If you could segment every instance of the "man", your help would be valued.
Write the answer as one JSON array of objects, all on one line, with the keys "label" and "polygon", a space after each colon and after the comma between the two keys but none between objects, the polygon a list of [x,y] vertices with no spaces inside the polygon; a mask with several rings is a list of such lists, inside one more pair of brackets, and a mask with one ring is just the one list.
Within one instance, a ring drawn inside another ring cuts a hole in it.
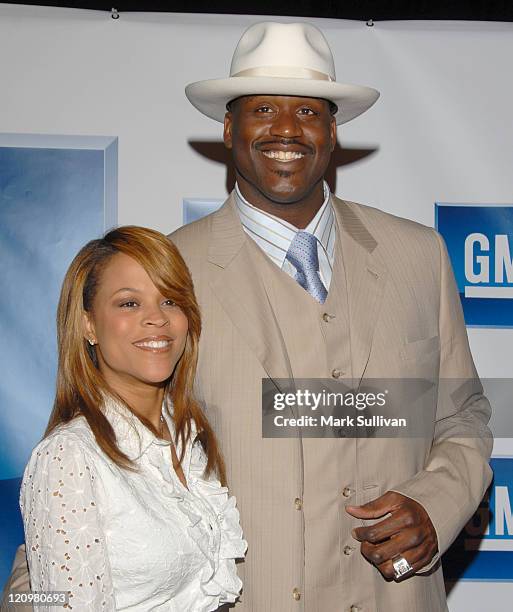
[{"label": "man", "polygon": [[[186,90],[188,98],[202,113],[224,123],[224,142],[233,153],[237,187],[219,211],[170,235],[190,266],[203,316],[203,332],[196,388],[220,437],[232,490],[236,496],[249,549],[241,570],[244,586],[239,609],[255,611],[383,611],[434,612],[447,609],[439,559],[477,507],[490,481],[489,405],[481,394],[469,348],[460,304],[444,245],[434,230],[332,196],[322,180],[336,141],[336,126],[357,116],[373,104],[379,94],[372,89],[336,83],[332,54],[322,34],[311,25],[266,23],[252,25],[241,38],[232,61],[230,78],[191,83]],[[447,385],[442,385],[433,409],[432,436],[413,439],[261,439],[261,378],[357,378],[466,379],[467,383],[449,398]],[[408,572],[403,580],[392,580],[402,567]],[[360,520],[381,519],[377,524],[363,527]]]},{"label": "man", "polygon": [[[204,322],[196,389],[221,442],[232,492],[236,495],[249,552],[239,568],[244,585],[238,610],[257,612],[393,611],[436,612],[447,609],[439,559],[477,507],[491,478],[487,461],[492,447],[488,430],[489,406],[482,394],[469,350],[461,308],[443,242],[432,229],[332,196],[323,179],[336,139],[336,126],[364,112],[379,96],[373,89],[336,83],[332,54],[322,34],[310,24],[256,23],[244,33],[234,54],[230,78],[194,83],[185,90],[191,102],[203,113],[224,123],[224,144],[232,150],[238,185],[220,210],[171,234],[192,272]],[[465,379],[450,396],[443,384],[432,406],[431,435],[414,439],[304,439],[268,439],[262,437],[261,379],[307,378],[355,379],[418,378],[436,383],[442,378]]]}]

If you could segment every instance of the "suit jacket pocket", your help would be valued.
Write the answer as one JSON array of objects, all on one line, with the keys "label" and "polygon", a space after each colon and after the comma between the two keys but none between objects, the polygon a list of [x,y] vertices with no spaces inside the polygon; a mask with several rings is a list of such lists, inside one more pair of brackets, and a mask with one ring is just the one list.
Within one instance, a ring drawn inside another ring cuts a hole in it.
[{"label": "suit jacket pocket", "polygon": [[422,339],[407,343],[402,348],[400,352],[401,358],[405,360],[416,359],[421,359],[433,353],[439,352],[440,344],[439,336],[434,336],[434,337]]}]

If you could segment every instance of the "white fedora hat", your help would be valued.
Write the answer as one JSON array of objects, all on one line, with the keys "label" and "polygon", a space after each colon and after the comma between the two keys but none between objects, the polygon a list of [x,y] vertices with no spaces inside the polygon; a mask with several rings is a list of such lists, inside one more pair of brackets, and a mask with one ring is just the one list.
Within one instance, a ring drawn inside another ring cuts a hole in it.
[{"label": "white fedora hat", "polygon": [[356,117],[368,109],[379,98],[379,92],[369,87],[336,82],[335,69],[332,53],[324,36],[316,27],[307,23],[291,23],[261,22],[253,25],[244,32],[234,52],[229,78],[213,79],[190,83],[185,90],[188,99],[202,113],[215,120],[223,122],[227,103],[240,96],[255,95],[283,95],[313,97],[326,99],[336,104],[339,109],[335,116],[338,125],[344,123]]}]

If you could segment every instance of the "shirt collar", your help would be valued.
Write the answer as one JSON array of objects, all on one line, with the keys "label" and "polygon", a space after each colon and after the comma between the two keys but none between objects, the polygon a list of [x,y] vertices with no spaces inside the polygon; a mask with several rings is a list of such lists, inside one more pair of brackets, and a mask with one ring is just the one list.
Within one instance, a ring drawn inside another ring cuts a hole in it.
[{"label": "shirt collar", "polygon": [[[161,446],[169,446],[171,442],[156,437],[128,408],[114,398],[109,396],[105,398],[102,411],[112,427],[114,431],[119,449],[132,461],[139,459],[149,448],[153,444]],[[170,402],[164,402],[162,408],[162,414],[166,420],[169,430],[174,433],[173,421],[170,410]]]},{"label": "shirt collar", "polygon": [[[272,258],[278,266],[282,267],[289,247],[299,229],[286,221],[259,209],[248,202],[241,193],[237,183],[235,189],[235,198],[241,222],[246,232],[251,236],[257,239],[257,241]],[[334,222],[334,215],[331,200],[331,193],[325,180],[323,184],[324,194],[324,202],[314,217],[303,231],[312,233],[327,253],[332,245],[330,239],[331,228]]]}]

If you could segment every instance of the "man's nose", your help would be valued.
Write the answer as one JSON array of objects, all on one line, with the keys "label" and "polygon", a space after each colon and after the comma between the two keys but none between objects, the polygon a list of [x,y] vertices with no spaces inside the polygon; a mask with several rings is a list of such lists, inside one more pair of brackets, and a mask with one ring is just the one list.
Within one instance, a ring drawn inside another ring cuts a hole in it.
[{"label": "man's nose", "polygon": [[288,138],[294,138],[302,135],[302,131],[296,113],[292,111],[282,110],[278,114],[272,124],[270,132],[274,136]]}]

